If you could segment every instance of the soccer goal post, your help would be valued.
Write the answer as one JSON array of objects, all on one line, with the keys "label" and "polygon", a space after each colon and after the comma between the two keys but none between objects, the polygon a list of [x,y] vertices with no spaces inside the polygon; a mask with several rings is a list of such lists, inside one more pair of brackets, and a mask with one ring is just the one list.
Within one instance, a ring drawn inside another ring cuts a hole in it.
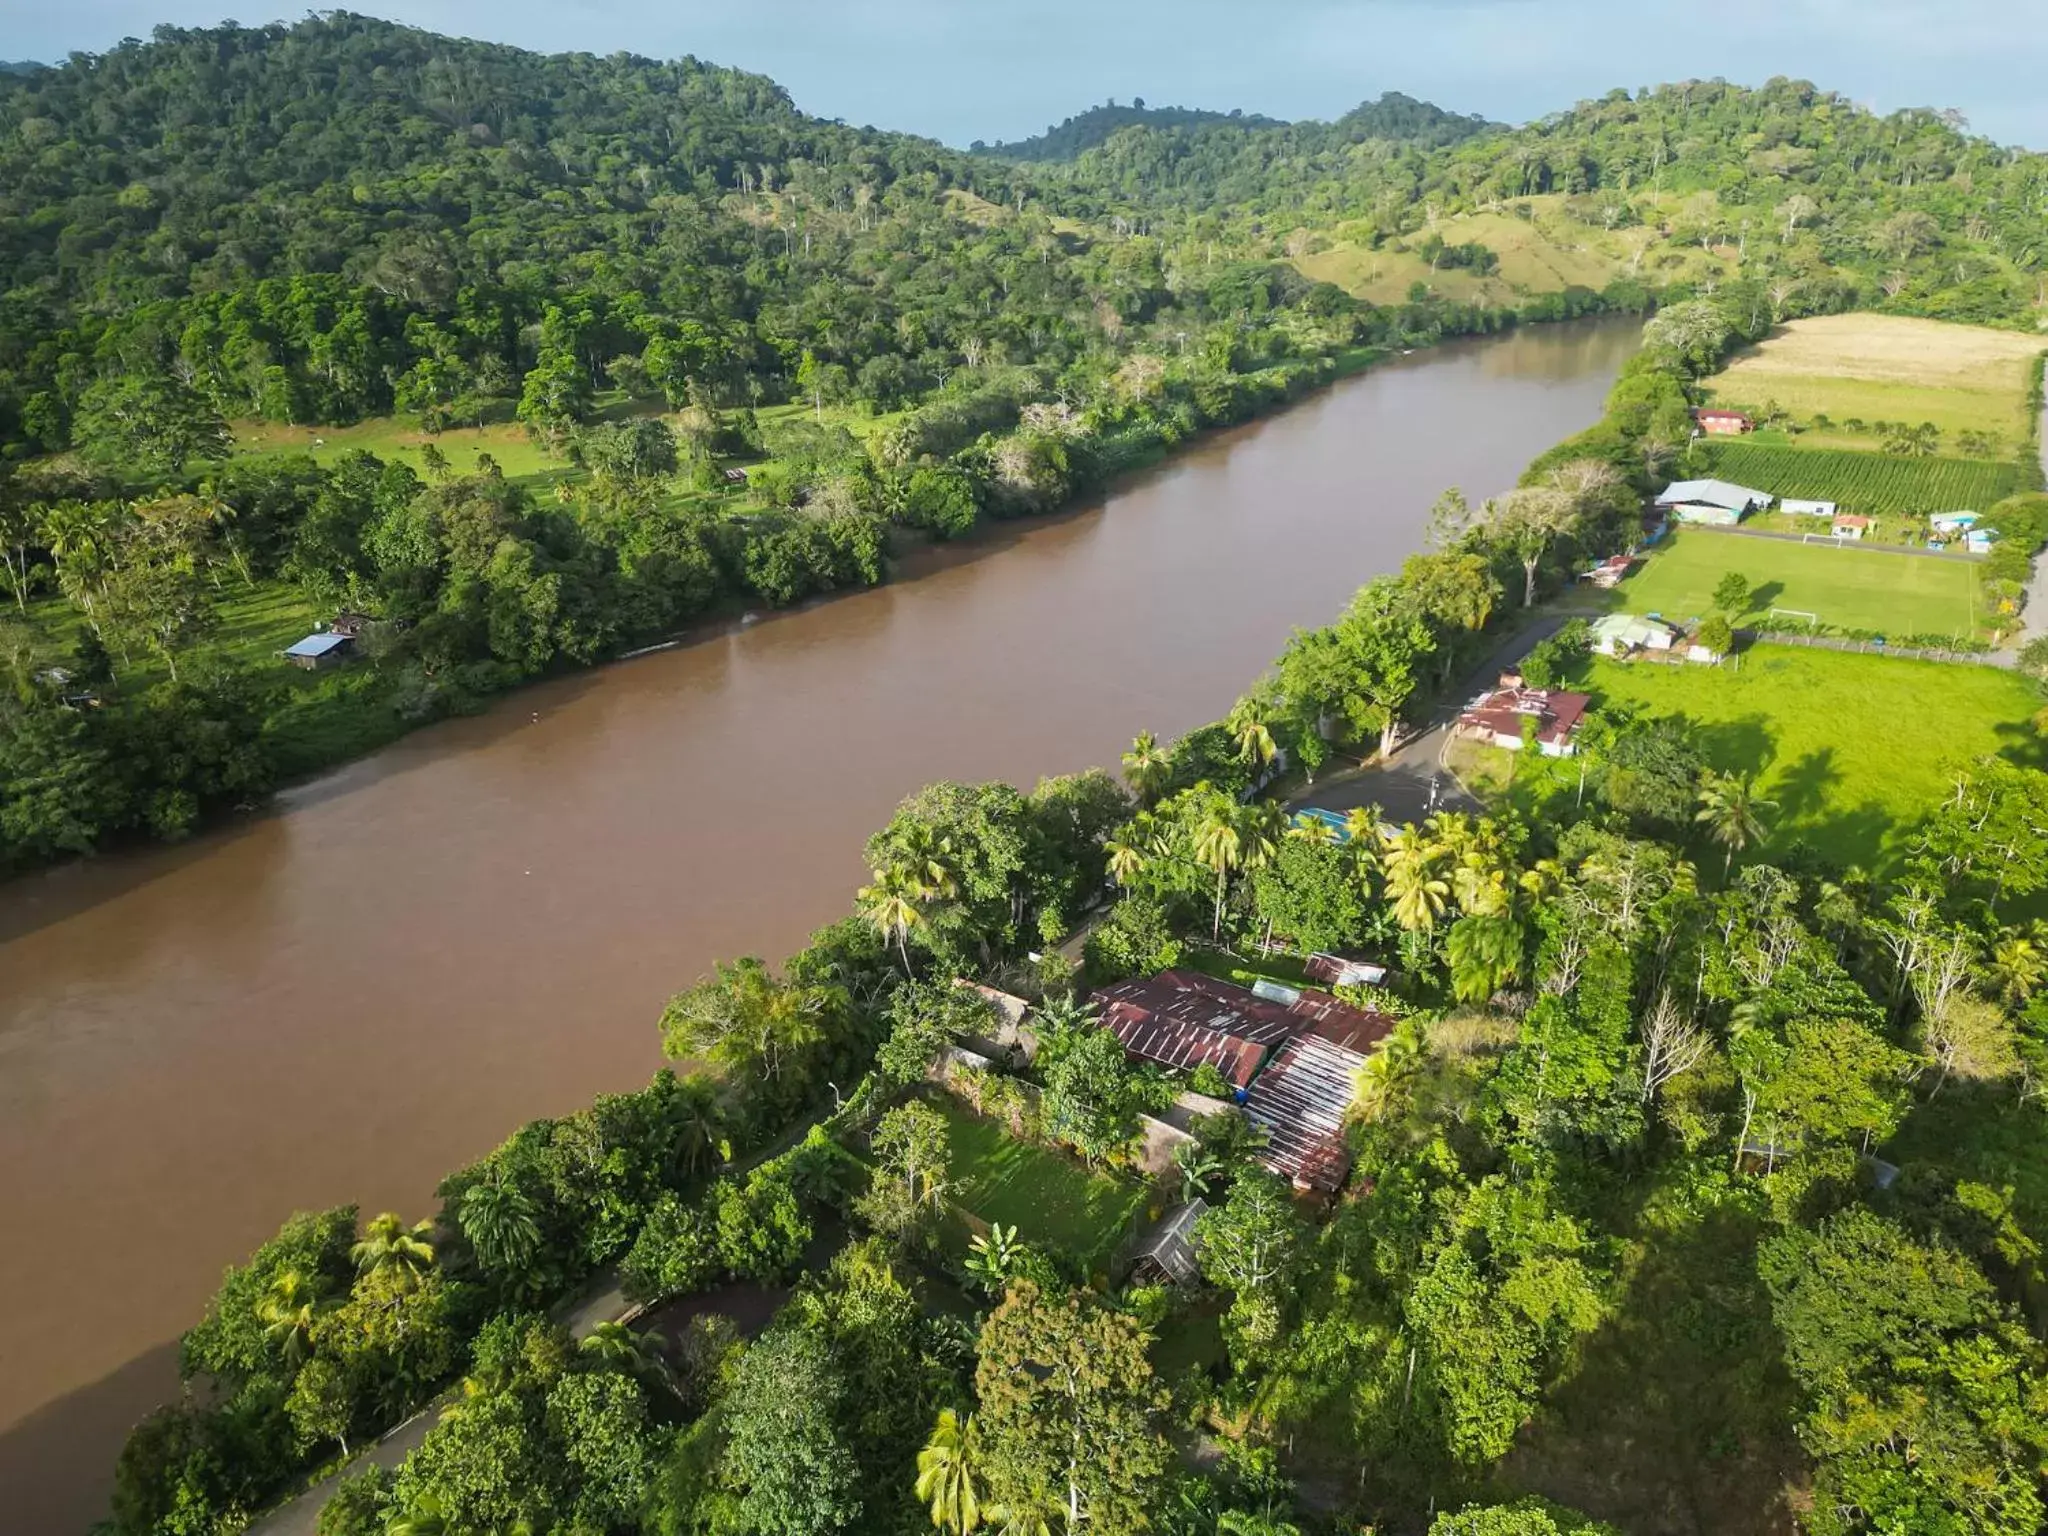
[{"label": "soccer goal post", "polygon": [[1788,618],[1804,620],[1812,628],[1817,628],[1819,621],[1817,612],[1774,607],[1767,611],[1771,618]]}]

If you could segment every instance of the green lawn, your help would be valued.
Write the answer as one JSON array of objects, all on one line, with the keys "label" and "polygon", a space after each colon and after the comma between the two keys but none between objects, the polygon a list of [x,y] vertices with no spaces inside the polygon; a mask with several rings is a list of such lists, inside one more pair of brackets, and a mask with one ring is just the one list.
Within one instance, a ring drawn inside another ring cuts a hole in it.
[{"label": "green lawn", "polygon": [[[1653,714],[1683,714],[1695,723],[1707,757],[1719,770],[1758,773],[1763,792],[1776,801],[1764,854],[1802,840],[1841,863],[1880,869],[1896,858],[1911,827],[1945,792],[1955,767],[1996,751],[2037,763],[2042,750],[2029,722],[2042,703],[2034,686],[2014,673],[1986,666],[1954,665],[1759,644],[1719,668],[1592,661],[1586,675],[1598,707],[1632,703]],[[1577,765],[1560,761],[1545,764],[1566,792],[1577,785]],[[1533,787],[1537,775],[1517,779]]]},{"label": "green lawn", "polygon": [[1755,594],[1746,617],[1759,617],[1774,608],[1811,612],[1822,625],[1851,630],[1872,630],[1892,636],[1977,636],[1980,613],[1977,567],[1967,562],[1822,544],[1792,543],[1696,529],[1679,530],[1619,587],[1615,605],[1620,611],[1659,614],[1679,621],[1711,613],[1713,589],[1726,572],[1738,571],[1750,579]]},{"label": "green lawn", "polygon": [[977,1115],[946,1095],[937,1095],[932,1102],[948,1121],[957,1202],[984,1220],[1018,1228],[1022,1241],[1066,1250],[1091,1267],[1109,1258],[1147,1197],[1144,1187],[1127,1180],[1090,1172],[1064,1155],[1019,1141],[992,1120]]},{"label": "green lawn", "polygon": [[[238,576],[228,575],[215,595],[216,629],[195,649],[257,669],[271,669],[281,675],[304,676],[278,659],[276,653],[311,632],[323,628],[332,614],[318,608],[294,586],[269,580],[247,587]],[[84,615],[64,598],[49,595],[31,603],[26,621],[32,633],[36,665],[65,665],[87,624]],[[163,664],[150,652],[138,649],[127,664],[115,653],[116,681],[125,689],[140,689],[164,678]]]}]

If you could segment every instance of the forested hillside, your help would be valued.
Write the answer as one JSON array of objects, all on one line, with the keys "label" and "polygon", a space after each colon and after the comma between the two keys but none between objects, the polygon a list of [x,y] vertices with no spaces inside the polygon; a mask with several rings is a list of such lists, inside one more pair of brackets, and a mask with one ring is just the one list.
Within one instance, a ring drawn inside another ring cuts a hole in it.
[{"label": "forested hillside", "polygon": [[[1385,351],[1532,320],[1650,307],[1711,291],[1752,336],[1779,318],[1862,306],[2031,327],[2040,295],[2044,158],[1999,149],[1926,112],[1876,118],[1809,86],[1694,84],[1608,98],[1512,131],[1390,94],[1329,125],[1202,121],[1122,126],[1069,164],[1023,164],[806,116],[771,81],[691,60],[539,55],[335,12],[290,25],[178,30],[0,82],[0,570],[13,610],[0,645],[12,683],[0,745],[0,864],[87,850],[126,830],[178,836],[204,816],[548,669],[618,654],[725,604],[775,606],[882,579],[895,536],[954,537],[986,519],[1048,510],[1210,427],[1245,420]],[[288,680],[273,653],[345,606],[380,622],[363,668]]]},{"label": "forested hillside", "polygon": [[1435,234],[1455,251],[1459,216],[1553,217],[1552,244],[1574,254],[1598,253],[1610,270],[1667,283],[1691,250],[1710,254],[1719,268],[1764,282],[1776,307],[1794,313],[1854,302],[1955,319],[2028,324],[2043,302],[2048,158],[1969,136],[1957,114],[1912,109],[1880,117],[1804,82],[1778,80],[1754,91],[1722,82],[1684,82],[1633,95],[1623,90],[1517,128],[1474,133],[1425,153],[1426,134],[1411,121],[1436,110],[1393,97],[1335,124],[1284,124],[1248,133],[1201,126],[1124,131],[1068,168],[1043,167],[1051,197],[1077,216],[1142,215],[1161,227],[1200,227],[1226,239],[1261,232],[1271,254],[1419,245]]}]

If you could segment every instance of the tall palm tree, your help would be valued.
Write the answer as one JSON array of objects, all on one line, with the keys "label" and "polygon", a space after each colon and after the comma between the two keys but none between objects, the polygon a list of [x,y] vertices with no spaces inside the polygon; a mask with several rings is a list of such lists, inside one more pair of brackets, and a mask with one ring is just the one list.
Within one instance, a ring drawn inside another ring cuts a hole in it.
[{"label": "tall palm tree", "polygon": [[1445,911],[1452,885],[1436,872],[1443,850],[1412,825],[1388,836],[1384,862],[1386,894],[1398,923],[1406,932],[1425,933],[1432,930]]},{"label": "tall palm tree", "polygon": [[705,1171],[720,1159],[724,1121],[716,1087],[702,1076],[693,1074],[679,1082],[674,1109],[676,1173],[687,1179]]},{"label": "tall palm tree", "polygon": [[1214,873],[1217,881],[1211,939],[1220,939],[1220,917],[1230,873],[1239,866],[1243,851],[1243,830],[1236,806],[1226,798],[1218,797],[1194,828],[1193,849],[1197,860]]},{"label": "tall palm tree", "polygon": [[1404,1095],[1409,1084],[1422,1069],[1426,1054],[1420,1027],[1404,1019],[1358,1069],[1354,1079],[1354,1110],[1366,1120],[1377,1120],[1388,1114]]},{"label": "tall palm tree", "polygon": [[1244,762],[1262,766],[1275,758],[1277,748],[1263,709],[1256,701],[1248,697],[1238,700],[1226,718],[1225,724]]},{"label": "tall palm tree", "polygon": [[396,1213],[384,1212],[369,1221],[362,1238],[351,1248],[351,1257],[361,1276],[385,1279],[396,1291],[409,1291],[422,1282],[435,1263],[435,1252],[431,1243],[432,1223],[424,1220],[408,1228]]},{"label": "tall palm tree", "polygon": [[324,1309],[320,1289],[298,1269],[287,1269],[278,1274],[257,1306],[257,1317],[263,1322],[265,1339],[277,1349],[288,1368],[295,1369],[311,1356],[313,1326]]},{"label": "tall palm tree", "polygon": [[1130,880],[1142,871],[1146,861],[1143,849],[1133,841],[1111,838],[1104,842],[1109,877],[1120,887],[1128,886]]},{"label": "tall palm tree", "polygon": [[1996,944],[1993,950],[1991,970],[2004,1000],[2016,1006],[2025,1004],[2039,987],[2048,969],[2048,953],[2039,941],[2039,924],[2033,933],[2011,932]]},{"label": "tall palm tree", "polygon": [[1292,820],[1285,835],[1294,840],[1320,845],[1336,844],[1340,835],[1337,828],[1322,817],[1305,815]]},{"label": "tall palm tree", "polygon": [[516,1185],[497,1175],[471,1186],[464,1194],[457,1214],[462,1230],[485,1269],[513,1275],[524,1269],[541,1247],[542,1235],[537,1209],[532,1199]]},{"label": "tall palm tree", "polygon": [[1450,927],[1446,948],[1454,994],[1461,1003],[1483,1003],[1520,974],[1525,936],[1521,923],[1506,914],[1469,915]]},{"label": "tall palm tree", "polygon": [[1708,774],[1699,793],[1699,809],[1694,820],[1706,826],[1709,836],[1726,850],[1724,873],[1732,868],[1733,856],[1762,838],[1766,830],[1758,812],[1775,808],[1775,802],[1758,796],[1750,776],[1731,774]]},{"label": "tall palm tree", "polygon": [[975,1419],[971,1414],[964,1419],[951,1408],[940,1411],[933,1433],[917,1456],[916,1497],[928,1504],[933,1526],[954,1536],[970,1536],[984,1521],[982,1448]]},{"label": "tall palm tree", "polygon": [[1122,755],[1122,764],[1127,780],[1142,802],[1149,805],[1163,788],[1171,767],[1170,755],[1151,732],[1145,731],[1136,737],[1131,748]]},{"label": "tall palm tree", "polygon": [[443,1536],[450,1529],[445,1509],[433,1495],[423,1495],[418,1504],[396,1514],[385,1525],[384,1536]]},{"label": "tall palm tree", "polygon": [[856,897],[862,915],[887,938],[893,936],[906,977],[912,973],[907,951],[907,933],[925,921],[922,907],[923,889],[904,866],[875,869],[873,884],[860,888]]},{"label": "tall palm tree", "polygon": [[956,864],[951,839],[934,835],[930,827],[915,822],[905,829],[895,841],[893,867],[899,870],[915,885],[924,901],[947,900],[959,894]]}]

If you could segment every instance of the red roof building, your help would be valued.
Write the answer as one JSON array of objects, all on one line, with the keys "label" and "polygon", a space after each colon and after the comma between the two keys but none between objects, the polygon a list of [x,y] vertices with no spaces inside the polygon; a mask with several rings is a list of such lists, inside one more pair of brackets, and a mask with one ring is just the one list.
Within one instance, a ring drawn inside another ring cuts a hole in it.
[{"label": "red roof building", "polygon": [[1351,1006],[1320,990],[1275,987],[1264,997],[1198,972],[1176,969],[1110,986],[1093,995],[1102,1019],[1134,1057],[1182,1071],[1208,1061],[1238,1090],[1246,1115],[1266,1133],[1258,1161],[1302,1188],[1331,1194],[1341,1186],[1351,1163],[1341,1135],[1357,1072],[1371,1049],[1392,1030],[1393,1019]]},{"label": "red roof building", "polygon": [[1270,1051],[1300,1028],[1287,1007],[1198,972],[1177,969],[1116,984],[1094,993],[1102,1023],[1118,1036],[1129,1055],[1175,1070],[1189,1070],[1205,1062],[1216,1067],[1235,1089],[1247,1087]]},{"label": "red roof building", "polygon": [[1700,409],[1693,412],[1693,417],[1702,432],[1711,435],[1737,435],[1747,433],[1754,429],[1754,421],[1744,412],[1721,409]]},{"label": "red roof building", "polygon": [[1514,751],[1523,746],[1526,720],[1533,740],[1545,756],[1572,756],[1577,750],[1573,739],[1592,701],[1588,694],[1507,685],[1478,700],[1458,718],[1457,733]]}]

